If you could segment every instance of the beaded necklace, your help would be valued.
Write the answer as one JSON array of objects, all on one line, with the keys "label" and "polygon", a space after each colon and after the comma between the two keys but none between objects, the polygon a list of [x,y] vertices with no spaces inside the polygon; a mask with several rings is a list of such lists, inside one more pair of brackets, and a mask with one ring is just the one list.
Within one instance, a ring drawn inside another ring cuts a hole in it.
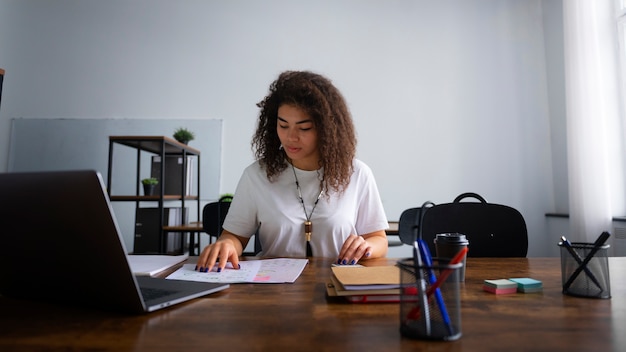
[{"label": "beaded necklace", "polygon": [[306,244],[306,255],[311,258],[312,254],[312,249],[310,244],[312,233],[312,223],[311,218],[314,211],[323,193],[323,189],[322,182],[320,182],[320,191],[314,203],[310,213],[307,214],[306,207],[303,199],[301,190],[294,166],[291,164],[294,175],[296,185],[298,193],[298,197],[303,208],[304,213],[305,217],[304,228]]}]

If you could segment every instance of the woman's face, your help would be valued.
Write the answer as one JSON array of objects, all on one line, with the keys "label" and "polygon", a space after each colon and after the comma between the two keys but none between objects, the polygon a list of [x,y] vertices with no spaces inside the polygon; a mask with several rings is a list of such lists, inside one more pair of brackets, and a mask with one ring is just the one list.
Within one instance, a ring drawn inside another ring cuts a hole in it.
[{"label": "woman's face", "polygon": [[292,105],[282,104],[278,110],[277,133],[286,154],[294,166],[300,169],[307,170],[317,170],[319,167],[319,153],[317,145],[317,131],[313,120],[306,112],[299,108]]}]

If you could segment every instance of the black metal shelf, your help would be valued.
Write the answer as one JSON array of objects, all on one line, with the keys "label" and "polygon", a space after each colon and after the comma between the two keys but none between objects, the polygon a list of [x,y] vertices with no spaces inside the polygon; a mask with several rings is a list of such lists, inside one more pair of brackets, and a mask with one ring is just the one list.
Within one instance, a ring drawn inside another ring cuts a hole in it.
[{"label": "black metal shelf", "polygon": [[[139,202],[158,202],[160,233],[158,254],[172,254],[167,252],[167,230],[169,226],[165,226],[164,201],[180,201],[182,210],[182,220],[187,218],[185,211],[185,201],[195,201],[197,214],[200,219],[200,151],[166,136],[109,136],[109,153],[107,187],[110,201],[131,201],[136,203],[135,209],[139,207]],[[161,163],[159,191],[157,195],[148,196],[140,194],[140,179],[141,157],[142,151],[158,155],[164,161],[166,155],[180,155],[183,159],[181,187],[180,194],[176,195],[164,194],[165,188],[165,163]],[[137,150],[135,194],[127,195],[115,195],[112,190],[113,158],[115,144],[123,145]],[[197,195],[186,195],[187,185],[187,156],[195,156],[197,161]],[[180,249],[184,252],[185,235],[181,239]]]}]

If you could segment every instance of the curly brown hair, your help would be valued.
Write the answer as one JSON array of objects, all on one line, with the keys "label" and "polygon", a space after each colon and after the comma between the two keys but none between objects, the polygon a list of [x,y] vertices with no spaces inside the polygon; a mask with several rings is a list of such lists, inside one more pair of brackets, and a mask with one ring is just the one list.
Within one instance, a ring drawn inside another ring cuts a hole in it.
[{"label": "curly brown hair", "polygon": [[344,98],[338,89],[334,86],[330,80],[318,74],[306,71],[287,71],[280,74],[278,78],[270,85],[268,95],[256,105],[261,109],[257,129],[252,140],[252,147],[255,151],[255,156],[265,170],[270,181],[288,166],[288,160],[284,152],[279,149],[281,143],[277,133],[278,110],[281,105],[288,104],[299,108],[306,112],[313,120],[318,133],[317,143],[320,156],[320,167],[324,167],[323,186],[328,190],[333,190],[341,193],[348,185],[353,169],[353,161],[356,151],[356,136],[352,118]]}]

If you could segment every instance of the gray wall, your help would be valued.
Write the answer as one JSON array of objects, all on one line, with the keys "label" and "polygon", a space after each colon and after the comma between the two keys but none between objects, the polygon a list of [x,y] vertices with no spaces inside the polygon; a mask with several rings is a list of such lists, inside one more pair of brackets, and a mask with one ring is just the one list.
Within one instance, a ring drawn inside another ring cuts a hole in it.
[{"label": "gray wall", "polygon": [[[189,220],[194,221],[202,217],[199,211],[204,204],[219,197],[221,149],[221,121],[213,119],[93,119],[34,119],[14,119],[11,124],[11,140],[8,171],[23,171],[93,169],[101,173],[106,184],[108,177],[109,136],[129,135],[134,136],[170,136],[176,128],[183,126],[195,132],[196,138],[188,144],[201,151],[200,160],[200,167],[202,183],[200,189],[200,202],[186,202],[185,206],[189,208]],[[111,189],[113,195],[128,195],[135,194],[137,183],[137,150],[117,143],[113,145]],[[133,249],[135,221],[135,202],[113,202],[112,206],[124,237],[126,248]],[[139,180],[150,176],[152,153],[142,152]],[[195,157],[191,159],[192,174],[192,185],[191,194],[198,195],[197,181],[198,162]],[[167,202],[165,206],[172,207],[181,207],[180,202]],[[156,206],[156,202],[147,202],[140,206]]]},{"label": "gray wall", "polygon": [[402,210],[428,201],[448,202],[462,192],[475,191],[491,202],[510,205],[520,210],[529,224],[530,256],[555,255],[559,233],[551,228],[543,214],[567,209],[563,108],[561,0],[496,0],[432,1],[428,0],[214,1],[121,0],[99,1],[57,0],[0,0],[0,66],[6,70],[0,120],[0,171],[7,169],[10,118],[117,118],[140,119],[206,118],[223,120],[221,192],[232,192],[244,167],[254,160],[249,145],[258,110],[255,106],[279,72],[288,69],[310,69],[329,76],[343,92],[351,107],[359,136],[358,157],[373,167],[389,220],[398,219]]}]

